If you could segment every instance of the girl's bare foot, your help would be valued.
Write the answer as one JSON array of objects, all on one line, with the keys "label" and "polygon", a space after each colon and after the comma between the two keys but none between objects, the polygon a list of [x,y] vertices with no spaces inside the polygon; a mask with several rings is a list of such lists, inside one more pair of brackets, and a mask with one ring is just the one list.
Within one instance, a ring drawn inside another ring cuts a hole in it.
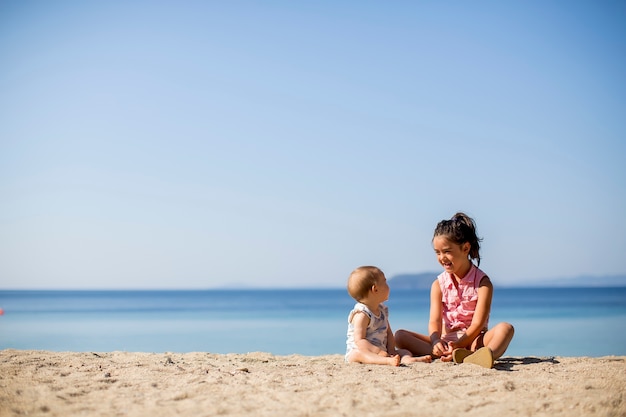
[{"label": "girl's bare foot", "polygon": [[407,355],[401,358],[401,363],[404,364],[419,363],[417,362],[427,363],[431,363],[433,358],[429,355],[415,357]]}]

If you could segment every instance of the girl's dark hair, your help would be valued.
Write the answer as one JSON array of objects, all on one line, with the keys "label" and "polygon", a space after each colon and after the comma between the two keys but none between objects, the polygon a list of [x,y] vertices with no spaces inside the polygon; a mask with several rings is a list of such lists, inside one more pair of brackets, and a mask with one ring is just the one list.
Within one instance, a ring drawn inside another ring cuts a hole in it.
[{"label": "girl's dark hair", "polygon": [[469,255],[470,259],[475,260],[478,267],[480,264],[480,256],[479,252],[482,239],[477,236],[476,231],[476,226],[474,220],[462,212],[458,212],[449,220],[443,220],[438,223],[435,229],[433,238],[438,236],[442,236],[459,245],[469,242],[470,244],[470,248]]}]

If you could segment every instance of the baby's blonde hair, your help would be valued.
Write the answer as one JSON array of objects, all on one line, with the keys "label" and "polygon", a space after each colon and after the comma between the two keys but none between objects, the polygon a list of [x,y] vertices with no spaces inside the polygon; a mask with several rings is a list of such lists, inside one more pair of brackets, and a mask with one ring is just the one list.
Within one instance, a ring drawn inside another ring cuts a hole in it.
[{"label": "baby's blonde hair", "polygon": [[348,279],[347,288],[349,295],[357,301],[360,301],[367,297],[368,293],[375,284],[377,284],[378,280],[384,273],[378,268],[374,266],[361,266],[352,271]]}]

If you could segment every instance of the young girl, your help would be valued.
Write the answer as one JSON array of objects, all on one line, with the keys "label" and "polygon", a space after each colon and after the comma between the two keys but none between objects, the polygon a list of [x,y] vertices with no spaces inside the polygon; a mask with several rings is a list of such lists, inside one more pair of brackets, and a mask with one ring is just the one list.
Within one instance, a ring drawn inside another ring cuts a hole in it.
[{"label": "young girl", "polygon": [[396,350],[394,336],[388,321],[388,308],[382,303],[388,299],[390,290],[383,272],[379,268],[371,266],[363,266],[354,270],[349,277],[347,288],[349,293],[357,302],[348,318],[347,349],[345,358],[347,362],[357,362],[371,364],[384,364],[396,366],[415,362],[430,362],[432,358],[428,355],[417,358],[412,356],[411,352],[404,350]]},{"label": "young girl", "polygon": [[396,334],[396,345],[415,354],[431,353],[443,361],[453,361],[457,363],[473,363],[489,368],[493,367],[493,361],[503,355],[514,335],[514,327],[508,323],[500,323],[488,330],[488,323],[493,292],[493,286],[488,276],[478,268],[480,261],[480,240],[477,235],[474,221],[464,213],[457,213],[449,220],[443,220],[437,224],[432,242],[438,260],[444,270],[432,284],[431,293],[430,319],[428,328],[430,337],[405,330],[399,330]]}]

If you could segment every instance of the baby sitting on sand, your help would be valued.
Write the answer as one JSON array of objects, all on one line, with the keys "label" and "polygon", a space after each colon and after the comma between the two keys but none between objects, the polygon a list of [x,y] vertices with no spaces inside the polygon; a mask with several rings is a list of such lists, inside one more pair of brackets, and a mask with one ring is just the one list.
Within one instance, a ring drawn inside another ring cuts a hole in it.
[{"label": "baby sitting on sand", "polygon": [[431,355],[413,357],[410,351],[402,349],[396,350],[394,336],[388,321],[388,308],[382,303],[388,299],[390,291],[385,275],[379,268],[371,266],[363,266],[354,270],[349,277],[347,288],[348,292],[357,302],[348,317],[348,321],[346,361],[370,364],[383,364],[397,366],[417,362],[431,362]]}]

